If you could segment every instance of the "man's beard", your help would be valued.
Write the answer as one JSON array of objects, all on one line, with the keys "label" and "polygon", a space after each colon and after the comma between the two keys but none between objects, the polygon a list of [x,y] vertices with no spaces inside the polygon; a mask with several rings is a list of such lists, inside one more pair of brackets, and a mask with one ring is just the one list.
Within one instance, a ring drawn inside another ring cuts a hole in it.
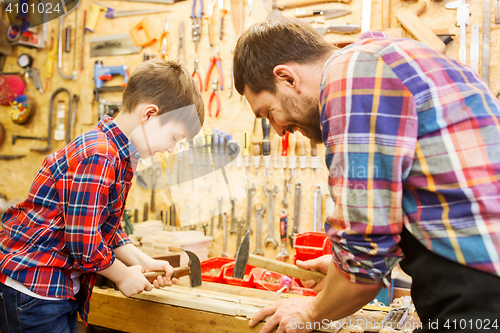
[{"label": "man's beard", "polygon": [[305,96],[299,101],[295,100],[288,96],[283,94],[278,91],[276,95],[280,101],[283,110],[289,115],[293,112],[298,116],[288,120],[292,121],[292,125],[287,126],[286,130],[290,132],[294,132],[296,128],[301,130],[302,134],[314,141],[318,143],[322,143],[322,136],[320,124],[320,115],[318,101],[313,98]]}]

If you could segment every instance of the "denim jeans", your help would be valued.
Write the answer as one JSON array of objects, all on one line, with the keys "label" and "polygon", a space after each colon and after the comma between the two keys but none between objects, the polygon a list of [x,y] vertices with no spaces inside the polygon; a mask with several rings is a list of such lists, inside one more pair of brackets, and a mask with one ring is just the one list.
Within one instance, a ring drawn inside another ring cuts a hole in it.
[{"label": "denim jeans", "polygon": [[78,333],[78,323],[77,319],[80,302],[71,299],[50,301],[32,297],[0,283],[0,332],[5,333]]}]

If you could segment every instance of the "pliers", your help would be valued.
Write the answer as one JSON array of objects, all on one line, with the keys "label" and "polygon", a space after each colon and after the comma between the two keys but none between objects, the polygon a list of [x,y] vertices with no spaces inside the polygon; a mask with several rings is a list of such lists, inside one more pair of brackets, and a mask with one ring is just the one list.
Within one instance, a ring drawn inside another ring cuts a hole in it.
[{"label": "pliers", "polygon": [[179,29],[178,36],[179,34],[178,47],[177,60],[180,60],[181,49],[182,49],[183,57],[183,63],[184,67],[186,64],[186,60],[185,43],[185,35],[184,22],[182,21],[180,22],[179,23]]},{"label": "pliers", "polygon": [[221,63],[221,59],[219,56],[219,48],[215,47],[213,51],[213,55],[210,59],[210,65],[208,70],[207,73],[205,81],[205,91],[207,91],[210,78],[212,71],[212,70],[216,63],[218,69],[220,81],[220,90],[223,90],[223,76]]},{"label": "pliers", "polygon": [[200,89],[200,93],[203,89],[202,84],[202,80],[198,70],[198,67],[199,61],[197,57],[194,62],[194,70],[192,74],[193,79],[196,76],[198,79]]},{"label": "pliers", "polygon": [[215,97],[216,97],[217,105],[217,111],[215,115],[215,117],[218,117],[220,110],[221,105],[220,102],[220,96],[218,90],[218,80],[219,79],[215,78],[212,84],[212,88],[213,90],[209,99],[209,103],[208,108],[209,116],[212,116],[211,111],[212,102],[214,98]]},{"label": "pliers", "polygon": [[204,13],[203,10],[203,0],[200,0],[199,9],[198,13],[196,15],[196,6],[197,0],[193,0],[192,11],[191,19],[193,20],[192,29],[192,35],[193,41],[195,44],[195,51],[197,51],[197,47],[199,43],[201,36],[201,31],[202,17]]}]

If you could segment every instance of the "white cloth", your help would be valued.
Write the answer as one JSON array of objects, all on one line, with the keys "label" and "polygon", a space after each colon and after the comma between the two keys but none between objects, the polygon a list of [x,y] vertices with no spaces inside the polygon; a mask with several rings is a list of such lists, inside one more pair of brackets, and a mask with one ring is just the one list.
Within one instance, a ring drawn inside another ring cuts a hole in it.
[{"label": "white cloth", "polygon": [[[40,299],[49,300],[53,301],[54,300],[64,300],[64,298],[60,298],[43,296],[34,293],[21,283],[8,277],[6,277],[5,285],[10,287],[20,292],[32,297]],[[79,272],[73,272],[71,276],[73,283],[73,289],[75,296],[80,289],[80,280],[79,276],[82,274]]]}]

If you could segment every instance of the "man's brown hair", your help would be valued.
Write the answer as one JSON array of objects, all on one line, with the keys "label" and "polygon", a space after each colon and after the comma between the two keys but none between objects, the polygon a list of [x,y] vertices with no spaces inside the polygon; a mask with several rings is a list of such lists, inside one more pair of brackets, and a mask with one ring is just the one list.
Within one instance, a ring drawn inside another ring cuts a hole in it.
[{"label": "man's brown hair", "polygon": [[[204,122],[204,105],[202,97],[198,87],[196,83],[187,70],[180,63],[172,61],[167,61],[160,59],[152,59],[138,65],[134,70],[130,76],[126,87],[123,93],[122,109],[126,112],[132,112],[139,103],[150,103],[158,106],[160,115],[165,115],[160,118],[162,126],[169,121],[177,121],[182,123],[186,126],[188,139],[192,139],[200,130]],[[176,112],[170,112],[182,108],[184,108]]]},{"label": "man's brown hair", "polygon": [[273,71],[275,66],[289,62],[296,62],[301,64],[315,62],[326,57],[335,47],[325,41],[321,35],[307,22],[294,18],[283,18],[254,24],[241,35],[235,48],[233,65],[235,88],[239,93],[243,95],[244,85],[248,86],[255,94],[263,90],[275,93],[276,87]]}]

